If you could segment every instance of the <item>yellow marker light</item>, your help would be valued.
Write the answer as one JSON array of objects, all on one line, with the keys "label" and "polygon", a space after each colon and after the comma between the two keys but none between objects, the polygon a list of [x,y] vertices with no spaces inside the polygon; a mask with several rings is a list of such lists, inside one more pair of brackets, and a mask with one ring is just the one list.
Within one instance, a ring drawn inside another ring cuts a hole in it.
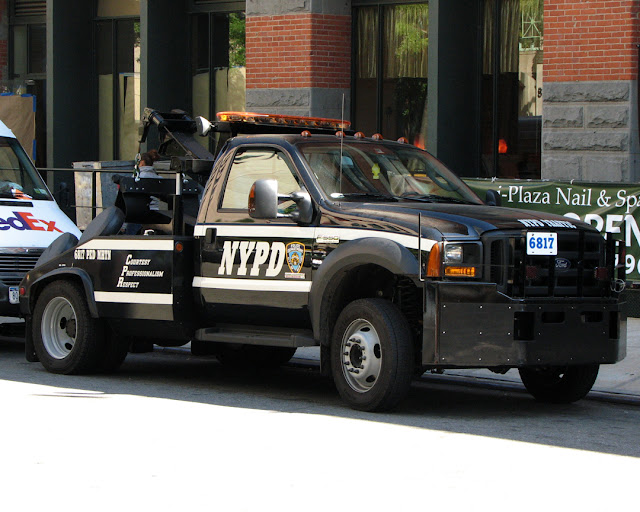
[{"label": "yellow marker light", "polygon": [[445,276],[452,277],[476,277],[476,267],[463,267],[449,266],[445,268]]}]

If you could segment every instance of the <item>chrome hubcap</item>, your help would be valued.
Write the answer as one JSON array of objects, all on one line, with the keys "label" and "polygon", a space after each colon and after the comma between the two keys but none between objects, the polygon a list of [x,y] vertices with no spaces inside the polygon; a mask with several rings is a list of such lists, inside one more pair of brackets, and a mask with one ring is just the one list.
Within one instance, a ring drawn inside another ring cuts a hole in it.
[{"label": "chrome hubcap", "polygon": [[376,383],[380,374],[382,359],[380,340],[372,324],[362,318],[352,322],[344,333],[341,345],[342,370],[346,381],[353,390],[364,393],[372,389]]},{"label": "chrome hubcap", "polygon": [[72,350],[76,340],[77,330],[77,321],[75,312],[70,302],[66,299],[62,297],[56,297],[47,304],[43,313],[41,332],[44,348],[50,356],[56,359],[64,359]]}]

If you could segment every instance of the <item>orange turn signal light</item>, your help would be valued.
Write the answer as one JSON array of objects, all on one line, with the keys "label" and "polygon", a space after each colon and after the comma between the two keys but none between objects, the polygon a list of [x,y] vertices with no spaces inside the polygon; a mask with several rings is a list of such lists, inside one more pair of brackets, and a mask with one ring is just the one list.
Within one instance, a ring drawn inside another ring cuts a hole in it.
[{"label": "orange turn signal light", "polygon": [[436,243],[431,249],[428,260],[426,275],[428,277],[441,277],[441,251],[440,244]]},{"label": "orange turn signal light", "polygon": [[445,276],[456,277],[476,277],[476,267],[468,267],[446,266],[445,269]]}]

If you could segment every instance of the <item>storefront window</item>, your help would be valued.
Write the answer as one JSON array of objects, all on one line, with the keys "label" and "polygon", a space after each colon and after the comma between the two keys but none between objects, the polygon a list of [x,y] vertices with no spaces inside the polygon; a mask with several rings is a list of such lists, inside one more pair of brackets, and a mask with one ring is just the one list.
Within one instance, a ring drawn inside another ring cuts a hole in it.
[{"label": "storefront window", "polygon": [[428,2],[416,4],[358,8],[356,12],[355,65],[356,72],[354,98],[354,121],[357,128],[369,134],[380,132],[387,138],[407,137],[412,143],[423,146],[426,139],[427,117],[428,25]]},{"label": "storefront window", "polygon": [[138,150],[138,129],[141,119],[140,90],[140,24],[137,18],[98,21],[96,33],[98,87],[99,143],[99,160],[133,160]]},{"label": "storefront window", "polygon": [[[217,112],[230,110],[241,111],[245,109],[246,74],[245,65],[245,14],[241,13],[202,13],[192,16],[192,52],[191,65],[192,87],[192,112],[194,116],[201,115],[209,119],[213,118]],[[209,140],[203,137],[200,142],[207,146]]]},{"label": "storefront window", "polygon": [[[543,0],[484,0],[484,30],[482,88],[482,141],[481,174],[488,177],[521,178],[540,178],[543,26]],[[501,27],[498,33],[493,28],[497,26]]]}]

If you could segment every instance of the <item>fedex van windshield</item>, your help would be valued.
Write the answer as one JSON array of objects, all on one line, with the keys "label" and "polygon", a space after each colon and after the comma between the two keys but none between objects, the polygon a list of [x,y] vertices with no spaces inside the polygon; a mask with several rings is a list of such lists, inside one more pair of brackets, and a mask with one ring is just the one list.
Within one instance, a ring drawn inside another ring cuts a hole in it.
[{"label": "fedex van windshield", "polygon": [[16,139],[0,137],[0,199],[31,200],[53,200],[42,179],[19,143]]}]

